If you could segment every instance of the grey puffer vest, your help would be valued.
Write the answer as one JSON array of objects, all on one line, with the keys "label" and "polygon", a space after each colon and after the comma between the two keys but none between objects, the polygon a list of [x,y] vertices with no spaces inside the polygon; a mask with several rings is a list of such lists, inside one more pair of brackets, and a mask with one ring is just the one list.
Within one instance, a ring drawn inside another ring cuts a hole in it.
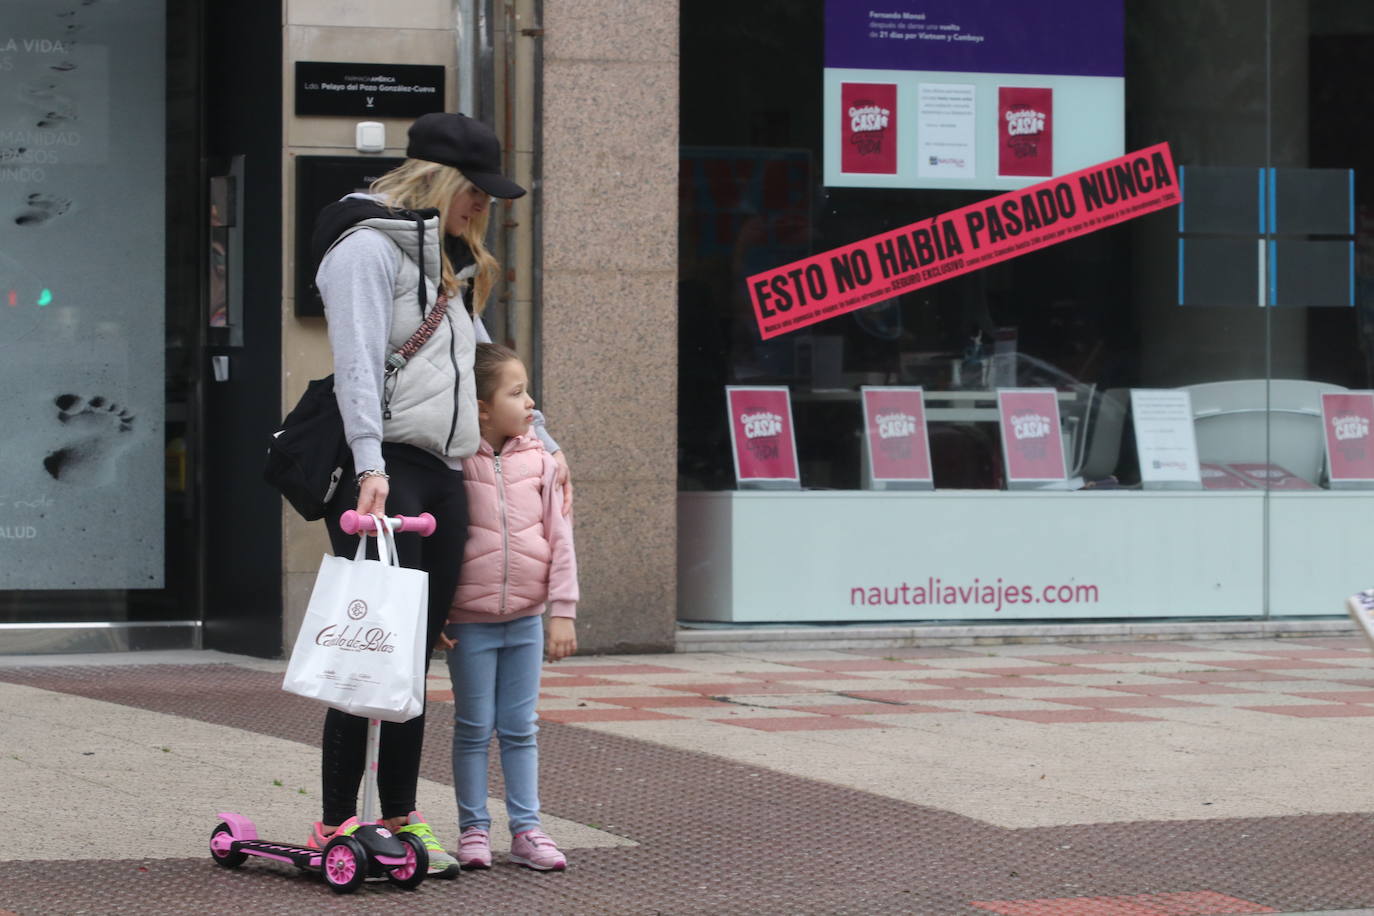
[{"label": "grey puffer vest", "polygon": [[[458,292],[449,300],[447,314],[428,340],[401,369],[388,373],[384,385],[383,441],[411,445],[451,459],[468,458],[476,452],[480,439],[473,368],[476,332]],[[440,221],[437,216],[424,220],[369,218],[355,224],[339,236],[334,245],[355,232],[370,230],[382,233],[396,245],[398,257],[388,344],[392,353],[404,345],[416,331],[428,310],[436,303],[442,273]],[[423,282],[426,302],[422,304],[420,294]],[[468,267],[459,278],[473,270]]]}]

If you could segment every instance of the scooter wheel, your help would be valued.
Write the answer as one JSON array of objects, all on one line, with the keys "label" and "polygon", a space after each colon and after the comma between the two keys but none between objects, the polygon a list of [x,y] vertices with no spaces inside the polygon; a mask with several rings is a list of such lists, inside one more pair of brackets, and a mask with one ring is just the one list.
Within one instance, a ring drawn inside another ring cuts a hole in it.
[{"label": "scooter wheel", "polygon": [[368,872],[368,858],[366,850],[359,841],[350,836],[337,836],[329,841],[322,854],[322,871],[326,882],[334,892],[341,894],[352,893],[364,882]]},{"label": "scooter wheel", "polygon": [[404,865],[393,868],[387,874],[388,880],[393,884],[406,889],[416,889],[427,877],[429,859],[428,852],[422,840],[411,833],[394,834],[407,848],[406,861]]},{"label": "scooter wheel", "polygon": [[210,840],[210,850],[213,860],[222,867],[231,868],[237,868],[246,861],[247,855],[232,848],[234,837],[231,829],[227,823],[221,822],[213,831]]}]

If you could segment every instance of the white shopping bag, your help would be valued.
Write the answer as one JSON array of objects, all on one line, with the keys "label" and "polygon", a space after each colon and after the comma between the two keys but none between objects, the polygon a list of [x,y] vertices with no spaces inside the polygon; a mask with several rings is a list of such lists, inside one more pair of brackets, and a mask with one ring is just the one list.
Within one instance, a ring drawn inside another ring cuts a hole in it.
[{"label": "white shopping bag", "polygon": [[428,573],[400,566],[395,551],[394,537],[386,521],[376,516],[379,560],[366,560],[366,543],[372,539],[362,536],[354,559],[325,555],[290,660],[282,689],[359,716],[397,722],[406,721],[422,713],[424,704],[428,590]]}]

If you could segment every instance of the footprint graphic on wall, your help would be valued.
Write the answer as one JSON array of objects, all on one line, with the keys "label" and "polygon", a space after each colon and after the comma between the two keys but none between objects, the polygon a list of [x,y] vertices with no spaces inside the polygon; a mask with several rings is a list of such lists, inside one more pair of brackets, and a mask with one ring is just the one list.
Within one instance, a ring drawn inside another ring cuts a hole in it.
[{"label": "footprint graphic on wall", "polygon": [[44,225],[53,219],[62,216],[70,210],[72,203],[69,199],[60,196],[36,192],[28,195],[25,200],[25,205],[14,217],[14,224],[23,227],[32,227]]},{"label": "footprint graphic on wall", "polygon": [[136,418],[132,412],[103,397],[95,396],[88,399],[72,394],[63,394],[53,400],[62,435],[55,448],[43,459],[43,468],[54,480],[84,486],[112,483],[118,458],[130,448],[135,438]]},{"label": "footprint graphic on wall", "polygon": [[[59,83],[45,79],[34,79],[21,84],[18,93],[19,101],[37,112],[40,116],[35,125],[42,128],[51,128],[77,120],[78,108],[75,99],[63,91]],[[60,72],[65,72],[76,67],[69,61],[63,61],[51,68]]]}]

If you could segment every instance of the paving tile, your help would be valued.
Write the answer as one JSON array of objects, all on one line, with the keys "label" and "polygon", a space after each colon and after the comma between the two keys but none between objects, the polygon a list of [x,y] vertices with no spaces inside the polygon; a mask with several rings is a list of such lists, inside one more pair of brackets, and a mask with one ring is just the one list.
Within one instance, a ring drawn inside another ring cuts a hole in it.
[{"label": "paving tile", "polygon": [[921,683],[964,689],[975,689],[1030,686],[1063,686],[1050,679],[1034,677],[1016,677],[981,676],[969,678],[936,678],[922,677],[915,680]]},{"label": "paving tile", "polygon": [[766,732],[823,731],[868,728],[885,728],[885,724],[836,716],[809,716],[794,718],[783,717],[771,718],[746,718],[726,720],[717,719],[713,720],[725,724],[734,725]]},{"label": "paving tile", "polygon": [[1319,705],[1321,701],[1308,699],[1292,695],[1282,694],[1273,694],[1255,691],[1249,691],[1236,694],[1198,694],[1189,696],[1190,701],[1203,705],[1236,709],[1271,705],[1294,706],[1306,706]]},{"label": "paving tile", "polygon": [[862,658],[838,659],[821,661],[799,662],[795,663],[795,667],[824,671],[861,672],[890,671],[899,672],[915,672],[927,670],[926,666],[895,660]]},{"label": "paving tile", "polygon": [[1086,653],[1040,656],[1038,660],[1059,664],[1086,665],[1096,665],[1126,663],[1138,663],[1152,661],[1133,654],[1085,652]]},{"label": "paving tile", "polygon": [[539,719],[562,723],[639,721],[672,719],[672,716],[650,710],[638,709],[588,709],[539,710]]},{"label": "paving tile", "polygon": [[1342,666],[1321,663],[1308,658],[1288,658],[1283,659],[1221,660],[1208,661],[1209,665],[1216,667],[1230,668],[1259,671],[1276,671],[1298,669],[1318,670],[1323,669],[1338,669]]},{"label": "paving tile", "polygon": [[724,702],[697,695],[686,696],[680,695],[668,696],[608,696],[598,698],[598,702],[622,707],[654,709],[688,707],[713,708],[723,708],[732,705]]},{"label": "paving tile", "polygon": [[974,691],[954,689],[944,689],[933,687],[928,689],[910,690],[855,691],[848,691],[840,695],[846,697],[896,703],[903,703],[911,701],[930,702],[985,699],[987,695]]},{"label": "paving tile", "polygon": [[1298,693],[1293,695],[1336,703],[1359,704],[1366,703],[1374,703],[1374,689],[1357,691],[1318,691]]},{"label": "paving tile", "polygon": [[1114,641],[1103,645],[1108,645],[1113,652],[1146,655],[1165,653],[1194,653],[1206,650],[1191,642],[1149,641],[1126,641],[1118,642]]},{"label": "paving tile", "polygon": [[936,658],[927,660],[922,663],[932,668],[959,670],[975,672],[985,668],[1007,667],[1007,659],[999,656],[983,654],[984,655],[961,658]]},{"label": "paving tile", "polygon": [[990,710],[978,711],[982,715],[1002,717],[1043,724],[1083,723],[1140,722],[1159,721],[1149,717],[1098,709],[1069,709],[1067,710],[1008,710],[1004,711]]},{"label": "paving tile", "polygon": [[1276,673],[1265,671],[1242,671],[1205,671],[1170,673],[1161,673],[1159,677],[1189,681],[1208,682],[1230,682],[1291,680],[1291,678]]},{"label": "paving tile", "polygon": [[1006,697],[1029,699],[1051,699],[1083,697],[1117,697],[1123,695],[1117,691],[1079,685],[1068,684],[1056,686],[1007,687],[988,690],[988,693]]},{"label": "paving tile", "polygon": [[426,690],[426,698],[428,702],[448,701],[452,701],[453,697],[453,693],[451,689],[446,689],[442,690]]},{"label": "paving tile", "polygon": [[[1163,674],[1159,676],[1134,672],[1102,672],[1079,673],[1073,669],[1068,669],[1055,674],[1055,680],[1064,683],[1101,687],[1112,685],[1143,685],[1167,683],[1176,683],[1176,681],[1165,680]],[[1082,671],[1088,672],[1088,668]]]},{"label": "paving tile", "polygon": [[885,649],[851,650],[853,655],[889,659],[917,658],[922,659],[946,659],[971,658],[983,656],[987,653],[982,652],[949,648],[931,647],[894,647]]},{"label": "paving tile", "polygon": [[1154,659],[1143,659],[1130,663],[1117,663],[1095,667],[1087,666],[1075,666],[1067,669],[1071,671],[1105,671],[1123,674],[1159,675],[1207,671],[1220,671],[1235,670],[1215,666],[1211,661],[1199,661],[1189,658],[1173,660],[1158,658]]},{"label": "paving tile", "polygon": [[541,696],[536,709],[541,713],[547,710],[559,710],[588,708],[599,709],[616,709],[625,707],[604,703],[600,701],[575,698],[553,697],[547,697]]},{"label": "paving tile", "polygon": [[1368,649],[1370,645],[1363,636],[1351,636],[1349,637],[1305,637],[1293,640],[1293,642],[1305,645],[1327,648]]},{"label": "paving tile", "polygon": [[841,682],[862,680],[858,675],[843,672],[833,671],[793,670],[753,674],[749,675],[749,677],[772,682],[807,680]]},{"label": "paving tile", "polygon": [[[600,699],[604,697],[635,695],[647,696],[658,695],[667,697],[681,696],[684,692],[667,687],[636,684],[608,684],[588,687],[572,687],[560,685],[543,685],[541,695],[585,699]],[[740,686],[752,689],[757,689],[759,682],[742,682]]]},{"label": "paving tile", "polygon": [[1350,659],[1358,654],[1352,649],[1281,649],[1255,650],[1255,655],[1291,658],[1329,659]]},{"label": "paving tile", "polygon": [[708,696],[736,696],[740,695],[761,696],[772,694],[785,694],[812,693],[820,691],[789,683],[769,683],[757,681],[743,681],[739,682],[693,683],[662,685],[665,689],[702,694]]},{"label": "paving tile", "polygon": [[541,685],[547,688],[561,688],[607,686],[617,686],[617,682],[595,677],[585,677],[572,675],[552,676],[546,674],[541,677]]},{"label": "paving tile", "polygon": [[1202,704],[1175,699],[1171,697],[1141,695],[1137,696],[1071,697],[1046,698],[1048,702],[1059,703],[1067,705],[1106,709],[1117,708],[1153,708],[1197,706]]},{"label": "paving tile", "polygon": [[1142,894],[1125,896],[1070,897],[984,901],[970,901],[972,906],[1004,916],[1211,916],[1215,914],[1247,914],[1278,913],[1275,909],[1249,901],[1212,891],[1190,891],[1185,892]]},{"label": "paving tile", "polygon": [[1212,695],[1225,694],[1252,694],[1253,691],[1221,684],[1209,684],[1174,682],[1171,683],[1104,685],[1100,689],[1144,695],[1161,696]]},{"label": "paving tile", "polygon": [[1073,672],[1073,668],[1064,664],[1046,664],[1041,665],[978,669],[978,673],[986,676],[1009,677],[1052,675],[1059,672]]},{"label": "paving tile", "polygon": [[889,703],[864,702],[862,703],[837,703],[780,707],[793,711],[836,716],[873,715],[905,715],[946,712],[953,711],[944,707],[909,704],[898,705]]},{"label": "paving tile", "polygon": [[[683,672],[688,669],[648,664],[586,664],[576,666],[576,672],[578,676],[594,675],[611,675],[624,676],[648,674],[669,674]],[[552,666],[546,666],[544,670],[545,677],[551,673],[561,673],[563,664],[561,661],[556,669]]]},{"label": "paving tile", "polygon": [[1052,702],[1028,698],[1018,698],[990,694],[974,699],[954,699],[940,700],[937,705],[951,711],[976,712],[991,710],[1046,710],[1063,709]]},{"label": "paving tile", "polygon": [[728,718],[753,718],[796,717],[796,710],[784,707],[773,708],[750,704],[724,703],[719,706],[711,707],[674,707],[669,712],[676,720],[691,719],[698,725]]},{"label": "paving tile", "polygon": [[1250,711],[1265,712],[1291,716],[1314,718],[1356,717],[1374,717],[1374,707],[1348,704],[1312,705],[1294,705],[1241,707]]}]

